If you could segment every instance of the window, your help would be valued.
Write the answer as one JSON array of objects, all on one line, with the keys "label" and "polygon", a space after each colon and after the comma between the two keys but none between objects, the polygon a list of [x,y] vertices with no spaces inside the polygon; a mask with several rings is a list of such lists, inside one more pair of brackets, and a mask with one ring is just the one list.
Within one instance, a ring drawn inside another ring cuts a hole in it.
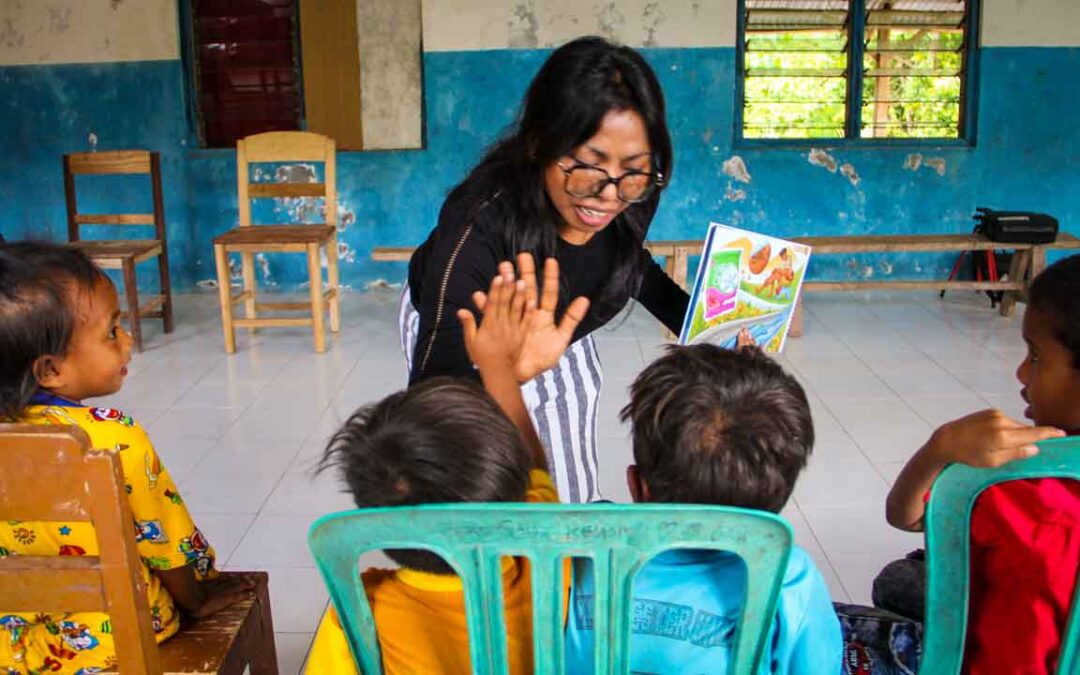
[{"label": "window", "polygon": [[195,128],[205,147],[234,147],[238,139],[260,132],[306,129],[334,137],[340,150],[361,149],[360,70],[356,0],[185,0],[181,14],[186,36],[187,74]]},{"label": "window", "polygon": [[974,127],[971,85],[974,79],[975,0],[741,0],[739,61],[741,93],[736,120],[743,139],[972,139]]},{"label": "window", "polygon": [[302,99],[299,60],[297,7],[292,0],[191,0],[191,43],[196,114],[201,138],[207,147],[234,147],[237,140],[251,134],[269,131],[296,130],[301,128]]}]

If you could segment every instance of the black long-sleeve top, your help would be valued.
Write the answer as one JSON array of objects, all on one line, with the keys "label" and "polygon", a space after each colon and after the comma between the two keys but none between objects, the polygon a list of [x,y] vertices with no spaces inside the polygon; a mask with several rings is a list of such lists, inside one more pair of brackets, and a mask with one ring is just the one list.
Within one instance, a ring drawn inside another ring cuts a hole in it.
[{"label": "black long-sleeve top", "polygon": [[[477,290],[487,291],[501,261],[513,259],[517,252],[506,249],[496,208],[468,209],[452,196],[444,204],[436,227],[410,259],[408,280],[412,302],[421,317],[409,383],[441,375],[460,376],[473,374],[474,370],[464,345],[461,327],[456,315],[458,309],[465,308],[476,313],[471,296]],[[579,296],[595,298],[607,283],[615,263],[616,247],[614,227],[608,226],[583,245],[573,245],[558,238],[555,256],[559,263],[562,280],[560,302],[565,303]],[[662,323],[677,334],[680,330],[689,301],[688,296],[655,262],[646,250],[641,249],[642,263],[640,277],[618,306],[622,307],[632,296]],[[609,312],[606,318],[590,310],[573,335],[575,341],[604,325],[616,312]]]}]

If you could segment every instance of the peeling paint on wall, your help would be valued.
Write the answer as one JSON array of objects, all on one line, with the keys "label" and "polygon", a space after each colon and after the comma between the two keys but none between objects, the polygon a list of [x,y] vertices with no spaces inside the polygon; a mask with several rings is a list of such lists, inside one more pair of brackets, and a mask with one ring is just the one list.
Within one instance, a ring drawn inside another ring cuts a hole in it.
[{"label": "peeling paint on wall", "polygon": [[724,161],[722,166],[724,174],[742,183],[751,183],[751,178],[744,160],[738,155],[734,155]]},{"label": "peeling paint on wall", "polygon": [[933,169],[939,176],[944,176],[946,171],[946,160],[942,157],[934,157],[926,158],[920,153],[912,153],[907,156],[903,165],[904,170],[917,171],[922,167]]},{"label": "peeling paint on wall", "polygon": [[218,283],[216,279],[204,279],[196,281],[196,287],[203,290],[218,290]]},{"label": "peeling paint on wall", "polygon": [[257,253],[255,256],[255,262],[262,276],[263,281],[270,286],[275,286],[276,282],[272,276],[268,256],[264,253]]},{"label": "peeling paint on wall", "polygon": [[937,158],[926,158],[923,163],[926,167],[933,168],[939,176],[944,176],[946,172],[946,162],[944,158],[939,157]]},{"label": "peeling paint on wall", "polygon": [[857,186],[861,180],[854,167],[851,163],[845,163],[839,167],[839,170],[842,175],[848,179],[852,186]]},{"label": "peeling paint on wall", "polygon": [[517,4],[513,7],[508,25],[508,43],[511,48],[535,48],[539,46],[538,29],[538,22],[532,0],[528,0]]},{"label": "peeling paint on wall", "polygon": [[653,47],[657,45],[656,32],[659,25],[664,21],[666,17],[661,8],[659,2],[650,2],[643,7],[642,16],[642,25],[645,35],[643,42],[643,47]]},{"label": "peeling paint on wall", "polygon": [[598,29],[598,33],[610,40],[618,42],[618,37],[622,32],[622,28],[626,22],[624,15],[617,8],[617,2],[608,2],[601,5],[595,6]]},{"label": "peeling paint on wall", "polygon": [[822,167],[835,174],[838,168],[836,159],[826,151],[818,148],[811,148],[807,158],[809,163],[816,166]]},{"label": "peeling paint on wall", "polygon": [[747,195],[745,189],[735,189],[733,183],[729,182],[727,185],[725,192],[724,199],[728,201],[736,202],[745,200]]}]

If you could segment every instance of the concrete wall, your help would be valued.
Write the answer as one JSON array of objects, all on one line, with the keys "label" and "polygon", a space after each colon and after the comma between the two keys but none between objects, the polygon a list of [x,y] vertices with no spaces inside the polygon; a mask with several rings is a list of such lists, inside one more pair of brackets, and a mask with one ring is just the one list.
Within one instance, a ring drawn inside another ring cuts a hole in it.
[{"label": "concrete wall", "polygon": [[[581,33],[605,33],[640,46],[660,77],[667,97],[677,164],[649,237],[656,239],[699,238],[712,219],[780,235],[968,231],[974,206],[1044,210],[1057,215],[1066,229],[1080,233],[1080,137],[1073,132],[1080,124],[1080,30],[1072,0],[985,0],[979,92],[979,134],[975,147],[859,147],[841,144],[810,148],[744,148],[733,142],[735,66],[733,0],[598,3],[429,0],[423,4],[424,150],[342,153],[338,161],[344,281],[357,289],[379,277],[400,282],[404,266],[369,262],[372,246],[418,244],[434,224],[443,197],[514,117],[523,92],[552,45]],[[0,82],[8,96],[0,98],[0,231],[9,236],[65,236],[59,155],[88,148],[91,131],[101,149],[137,146],[159,148],[165,160],[166,196],[175,280],[183,289],[214,276],[209,238],[236,224],[234,152],[195,149],[185,111],[181,64],[174,58],[87,64],[92,54],[63,56],[64,64],[30,65],[5,51]],[[816,259],[811,274],[818,277],[927,275],[947,271],[948,256],[898,255],[871,258],[834,256]],[[277,256],[266,260],[262,278],[288,288],[304,277],[299,257]],[[1,31],[18,2],[4,1]],[[853,176],[829,169],[850,163]],[[161,41],[175,40],[174,33],[161,29]],[[109,190],[110,198],[126,196],[126,190]],[[46,55],[58,54],[46,45],[36,47]]]}]

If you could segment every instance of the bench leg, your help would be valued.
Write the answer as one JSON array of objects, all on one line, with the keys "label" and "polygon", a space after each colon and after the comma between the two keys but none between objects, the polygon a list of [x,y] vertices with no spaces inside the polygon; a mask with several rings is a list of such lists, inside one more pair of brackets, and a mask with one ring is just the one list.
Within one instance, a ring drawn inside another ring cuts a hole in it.
[{"label": "bench leg", "polygon": [[[1031,261],[1031,250],[1016,250],[1013,255],[1008,273],[1009,281],[1024,281],[1027,277]],[[1008,291],[1004,293],[1000,306],[1000,314],[1005,317],[1009,317],[1013,315],[1015,311],[1015,306],[1021,295],[1022,291]]]},{"label": "bench leg", "polygon": [[228,258],[224,245],[215,244],[214,249],[220,301],[226,353],[233,354],[236,350],[236,345],[233,321],[233,313],[230,276]]},{"label": "bench leg", "polygon": [[257,622],[257,635],[253,637],[257,648],[253,650],[250,666],[250,675],[278,675],[279,671],[277,660],[271,611],[270,599],[267,580],[265,578],[255,586],[256,601],[255,606],[258,616],[254,617]]},{"label": "bench leg", "polygon": [[143,349],[138,298],[137,284],[134,258],[129,257],[122,260],[122,271],[130,331],[137,351],[141,353]]},{"label": "bench leg", "polygon": [[794,338],[801,337],[803,333],[803,301],[801,296],[797,302],[793,310],[793,315],[789,329],[788,337]]}]

